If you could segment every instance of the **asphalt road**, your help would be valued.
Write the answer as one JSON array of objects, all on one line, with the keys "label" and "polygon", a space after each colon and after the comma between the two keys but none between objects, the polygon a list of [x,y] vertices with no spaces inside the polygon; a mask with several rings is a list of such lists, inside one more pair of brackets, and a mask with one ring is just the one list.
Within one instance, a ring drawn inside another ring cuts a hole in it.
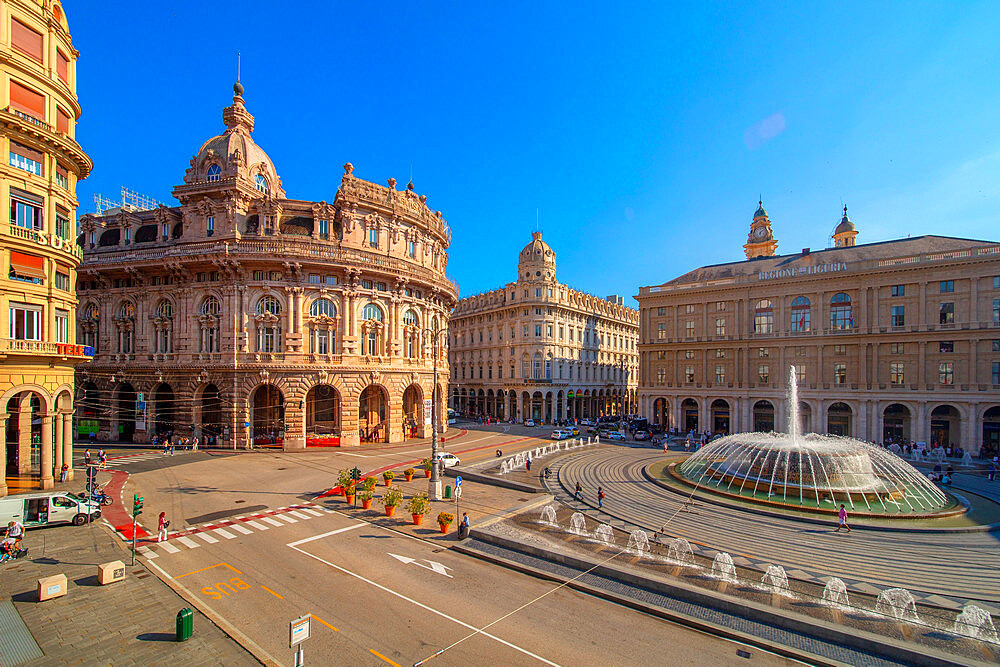
[{"label": "asphalt road", "polygon": [[[336,471],[356,465],[366,472],[423,458],[428,449],[401,446],[379,451],[363,450],[296,454],[270,453],[206,458],[136,474],[129,483],[144,493],[151,516],[166,510],[174,528],[194,531],[152,548],[149,566],[191,592],[201,610],[217,614],[250,638],[278,663],[292,665],[293,651],[288,648],[288,622],[305,614],[313,614],[312,637],[303,645],[307,664],[351,663],[411,665],[445,650],[427,664],[564,664],[568,665],[695,664],[783,664],[786,660],[718,638],[705,635],[620,606],[452,552],[448,543],[429,539],[437,530],[415,531],[400,518],[396,527],[370,513],[361,517],[338,512],[336,502],[320,507],[306,502],[335,484]],[[471,431],[447,443],[446,449],[469,463],[493,457],[498,446],[506,453],[540,444],[517,427],[491,432]],[[486,487],[473,491],[483,512],[519,505],[519,493]],[[222,516],[237,520],[219,530],[199,527]]]}]

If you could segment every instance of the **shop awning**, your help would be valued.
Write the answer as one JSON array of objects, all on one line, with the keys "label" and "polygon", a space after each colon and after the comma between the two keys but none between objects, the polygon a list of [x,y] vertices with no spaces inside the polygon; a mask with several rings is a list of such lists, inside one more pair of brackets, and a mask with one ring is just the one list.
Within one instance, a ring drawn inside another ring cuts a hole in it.
[{"label": "shop awning", "polygon": [[44,265],[44,257],[19,252],[11,250],[10,253],[10,265],[14,272],[20,275],[38,278],[45,278]]}]

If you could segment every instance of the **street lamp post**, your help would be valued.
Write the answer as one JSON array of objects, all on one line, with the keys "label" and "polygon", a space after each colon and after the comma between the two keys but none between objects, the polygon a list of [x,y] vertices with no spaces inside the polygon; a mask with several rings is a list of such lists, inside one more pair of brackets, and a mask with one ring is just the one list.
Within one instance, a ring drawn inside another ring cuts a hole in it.
[{"label": "street lamp post", "polygon": [[431,476],[429,482],[428,497],[433,500],[440,500],[442,496],[441,480],[439,475],[438,446],[438,398],[437,393],[438,381],[437,370],[438,342],[441,330],[436,326],[432,329],[425,329],[424,333],[430,333],[432,340],[433,375],[431,416],[432,428]]}]

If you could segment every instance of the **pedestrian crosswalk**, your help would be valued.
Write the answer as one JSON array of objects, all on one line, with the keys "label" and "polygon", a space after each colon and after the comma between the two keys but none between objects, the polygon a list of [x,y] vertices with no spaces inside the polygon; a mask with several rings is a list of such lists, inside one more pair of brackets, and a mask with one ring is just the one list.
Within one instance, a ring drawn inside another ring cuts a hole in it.
[{"label": "pedestrian crosswalk", "polygon": [[249,514],[169,533],[167,541],[161,542],[150,541],[137,547],[137,552],[148,559],[156,558],[161,555],[177,553],[185,549],[199,548],[204,544],[217,544],[224,540],[230,540],[260,532],[319,517],[330,512],[321,506],[311,503],[302,504]]},{"label": "pedestrian crosswalk", "polygon": [[[100,466],[96,454],[92,452],[91,463],[101,468],[116,468],[144,461],[156,459],[161,459],[165,456],[160,452],[153,452],[142,454],[130,454],[109,458],[104,466]],[[74,466],[81,467],[85,465],[85,458],[78,454],[74,458]]]}]

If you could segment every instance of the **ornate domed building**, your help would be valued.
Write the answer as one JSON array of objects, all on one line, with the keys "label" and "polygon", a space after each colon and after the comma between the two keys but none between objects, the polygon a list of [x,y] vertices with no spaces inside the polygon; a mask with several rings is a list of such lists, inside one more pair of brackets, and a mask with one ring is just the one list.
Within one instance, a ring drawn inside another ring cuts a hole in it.
[{"label": "ornate domed building", "polygon": [[[173,194],[181,205],[144,210],[125,206],[81,218],[80,340],[96,349],[95,361],[77,372],[80,431],[94,430],[103,440],[146,441],[156,434],[195,435],[204,443],[230,447],[279,443],[286,449],[331,445],[353,446],[365,441],[391,442],[430,435],[434,356],[438,358],[437,396],[442,407],[447,391],[446,335],[449,313],[457,301],[457,287],[444,275],[451,233],[440,212],[431,211],[412,186],[400,191],[391,177],[386,187],[356,178],[349,163],[332,203],[288,199],[274,163],[253,140],[254,118],[245,108],[242,85],[236,84],[233,104],[223,110],[224,132],[203,143]],[[443,410],[438,411],[440,428],[447,426]]]}]

